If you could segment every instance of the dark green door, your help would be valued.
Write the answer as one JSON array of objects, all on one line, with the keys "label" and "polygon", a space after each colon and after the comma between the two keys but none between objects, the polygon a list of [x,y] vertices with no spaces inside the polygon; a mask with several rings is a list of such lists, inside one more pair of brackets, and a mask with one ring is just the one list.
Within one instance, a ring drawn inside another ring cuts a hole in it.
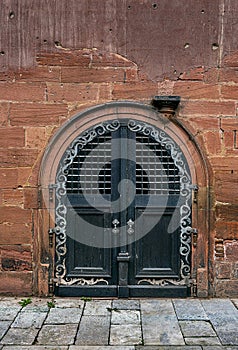
[{"label": "dark green door", "polygon": [[[182,177],[187,179],[186,189],[189,189],[189,175],[186,163],[177,145],[163,132],[141,122],[125,120],[121,121],[113,120],[96,126],[77,138],[68,149],[59,167],[56,185],[56,223],[58,231],[56,238],[56,294],[72,296],[117,296],[121,297],[158,296],[187,296],[189,291],[188,284],[190,273],[190,237],[187,229],[190,223],[190,194],[181,197]],[[180,210],[186,208],[186,215]]]}]

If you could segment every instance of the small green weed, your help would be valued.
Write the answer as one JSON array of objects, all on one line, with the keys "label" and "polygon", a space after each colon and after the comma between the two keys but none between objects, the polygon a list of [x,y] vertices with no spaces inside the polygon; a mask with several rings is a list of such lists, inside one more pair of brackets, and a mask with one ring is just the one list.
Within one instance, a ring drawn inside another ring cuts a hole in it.
[{"label": "small green weed", "polygon": [[48,301],[47,304],[48,308],[55,308],[55,302],[53,299],[52,301]]},{"label": "small green weed", "polygon": [[25,299],[21,299],[21,301],[19,301],[19,304],[23,307],[27,306],[28,304],[32,303],[32,302],[31,298],[27,298]]},{"label": "small green weed", "polygon": [[82,300],[86,302],[90,301],[93,299],[90,297],[81,297],[81,301]]},{"label": "small green weed", "polygon": [[122,312],[117,308],[113,308],[107,307],[107,311],[110,312],[115,311],[116,312],[120,312],[118,313]]}]

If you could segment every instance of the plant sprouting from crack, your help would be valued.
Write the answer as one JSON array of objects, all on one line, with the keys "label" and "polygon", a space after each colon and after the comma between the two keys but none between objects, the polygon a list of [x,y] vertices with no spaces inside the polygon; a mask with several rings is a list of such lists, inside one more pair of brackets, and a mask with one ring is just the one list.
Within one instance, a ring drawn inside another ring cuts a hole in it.
[{"label": "plant sprouting from crack", "polygon": [[32,303],[32,302],[31,298],[27,298],[25,299],[21,299],[21,301],[19,301],[19,304],[23,307],[27,306],[28,304]]}]

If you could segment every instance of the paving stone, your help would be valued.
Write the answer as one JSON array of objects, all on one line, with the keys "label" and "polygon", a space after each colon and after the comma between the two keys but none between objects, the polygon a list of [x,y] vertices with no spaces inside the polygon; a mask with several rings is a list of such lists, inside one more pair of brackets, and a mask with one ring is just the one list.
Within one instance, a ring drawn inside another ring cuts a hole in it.
[{"label": "paving stone", "polygon": [[174,315],[175,317],[175,312],[171,300],[167,300],[162,299],[164,300],[142,300],[141,303],[141,311],[143,314],[147,314],[168,315]]},{"label": "paving stone", "polygon": [[172,301],[164,299],[162,300],[145,300],[141,301],[142,327],[143,331],[144,343],[146,345],[185,345],[184,341],[178,322],[173,306]]},{"label": "paving stone", "polygon": [[140,301],[138,300],[124,300],[118,299],[120,300],[114,300],[112,304],[112,308],[116,308],[122,310],[139,310],[140,308]]},{"label": "paving stone", "polygon": [[3,321],[13,321],[16,317],[21,308],[22,307],[0,307],[0,320]]},{"label": "paving stone", "polygon": [[23,311],[43,312],[48,312],[49,308],[47,304],[48,301],[51,301],[51,299],[45,299],[33,298],[31,303],[25,306],[22,310]]},{"label": "paving stone", "polygon": [[1,341],[1,344],[24,345],[32,345],[38,332],[38,330],[33,328],[24,329],[14,328],[10,328]]},{"label": "paving stone", "polygon": [[84,301],[78,298],[54,298],[55,303],[55,307],[58,308],[83,308],[84,304]]},{"label": "paving stone", "polygon": [[110,335],[110,339],[109,344],[112,345],[132,345],[141,344],[142,342],[142,337],[141,326],[139,325],[113,325],[111,326]]},{"label": "paving stone", "polygon": [[45,312],[37,312],[28,310],[24,310],[24,312],[20,312],[17,316],[11,327],[16,328],[29,328],[31,327],[36,328],[40,328],[42,325],[46,317],[47,313]]},{"label": "paving stone", "polygon": [[79,323],[82,313],[82,309],[80,308],[53,308],[51,309],[50,309],[49,313],[45,322],[45,324],[64,324],[75,323]]},{"label": "paving stone", "polygon": [[21,298],[5,297],[1,299],[0,303],[0,307],[16,307],[20,309],[23,307],[18,303],[23,299]]},{"label": "paving stone", "polygon": [[227,346],[203,346],[203,350],[238,350],[238,346],[231,346],[233,347]]},{"label": "paving stone", "polygon": [[222,344],[225,345],[238,345],[238,327],[235,331],[231,331],[227,329],[227,330],[222,331],[218,329],[217,330],[217,334],[220,339]]},{"label": "paving stone", "polygon": [[111,324],[115,325],[132,324],[139,324],[140,322],[140,312],[137,310],[121,310],[117,311],[112,311],[111,322]]},{"label": "paving stone", "polygon": [[173,302],[176,313],[179,320],[209,320],[209,319],[203,308],[202,304],[201,304],[200,300],[190,299],[174,299]]},{"label": "paving stone", "polygon": [[180,329],[179,324],[175,315],[153,315],[151,316],[147,314],[146,315],[142,314],[142,324],[144,343],[146,345],[185,345],[184,340]]},{"label": "paving stone", "polygon": [[69,348],[69,350],[135,350],[135,347],[133,346],[83,346],[71,345]]},{"label": "paving stone", "polygon": [[231,301],[233,302],[237,309],[238,309],[238,299],[232,299]]},{"label": "paving stone", "polygon": [[219,345],[221,344],[218,338],[216,337],[193,337],[189,338],[185,338],[185,343],[188,345]]},{"label": "paving stone", "polygon": [[237,333],[238,325],[238,311],[232,302],[228,299],[211,299],[207,300],[203,300],[202,303],[205,310],[218,336],[221,341],[222,345],[238,345],[238,331]]},{"label": "paving stone", "polygon": [[179,323],[184,337],[209,337],[216,336],[216,334],[213,329],[211,325],[208,321],[180,321]]},{"label": "paving stone", "polygon": [[95,300],[88,302],[87,302],[84,309],[84,315],[89,315],[108,316],[112,307],[112,302],[109,300],[101,300],[93,301]]},{"label": "paving stone", "polygon": [[83,316],[81,320],[80,325],[75,344],[78,345],[107,345],[108,343],[109,336],[110,318],[109,316]]},{"label": "paving stone", "polygon": [[200,346],[184,346],[186,345],[180,346],[155,346],[151,345],[153,346],[136,346],[136,350],[184,350],[182,349],[189,350],[202,350],[202,347]]},{"label": "paving stone", "polygon": [[1,339],[7,331],[10,325],[11,325],[11,321],[1,321],[0,324],[0,341]]},{"label": "paving stone", "polygon": [[77,329],[77,325],[73,324],[68,324],[64,325],[44,325],[41,330],[38,336],[37,340],[37,344],[48,345],[70,345],[74,343],[74,340],[76,335]]},{"label": "paving stone", "polygon": [[39,305],[32,305],[30,304],[28,305],[22,309],[22,313],[24,310],[24,312],[26,311],[40,313],[40,312],[45,313],[47,313],[49,310],[49,306],[48,308],[47,304],[41,304],[43,305],[37,304]]},{"label": "paving stone", "polygon": [[43,346],[34,345],[30,346],[4,346],[4,349],[2,350],[67,350],[68,348],[68,346]]}]

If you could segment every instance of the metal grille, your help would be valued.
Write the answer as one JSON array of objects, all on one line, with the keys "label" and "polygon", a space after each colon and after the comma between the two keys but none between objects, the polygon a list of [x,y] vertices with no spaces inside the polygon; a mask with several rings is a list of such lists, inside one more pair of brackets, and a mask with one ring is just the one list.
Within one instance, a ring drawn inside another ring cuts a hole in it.
[{"label": "metal grille", "polygon": [[66,187],[68,193],[87,194],[97,194],[98,192],[102,194],[111,194],[111,135],[104,135],[96,138],[79,151],[68,170],[67,183]]},{"label": "metal grille", "polygon": [[[74,159],[68,170],[66,189],[68,193],[83,194],[111,194],[111,135],[103,135],[96,138],[81,149]],[[138,134],[136,137],[136,194],[149,194],[153,195],[164,194],[179,194],[180,190],[180,181],[179,172],[168,150],[167,150],[148,136],[143,136]],[[118,160],[118,167],[120,167],[120,163]]]},{"label": "metal grille", "polygon": [[168,150],[164,147],[159,144],[149,137],[140,135],[136,135],[136,193],[139,194],[179,194],[180,190],[180,180],[178,168],[176,167],[172,158]]}]

